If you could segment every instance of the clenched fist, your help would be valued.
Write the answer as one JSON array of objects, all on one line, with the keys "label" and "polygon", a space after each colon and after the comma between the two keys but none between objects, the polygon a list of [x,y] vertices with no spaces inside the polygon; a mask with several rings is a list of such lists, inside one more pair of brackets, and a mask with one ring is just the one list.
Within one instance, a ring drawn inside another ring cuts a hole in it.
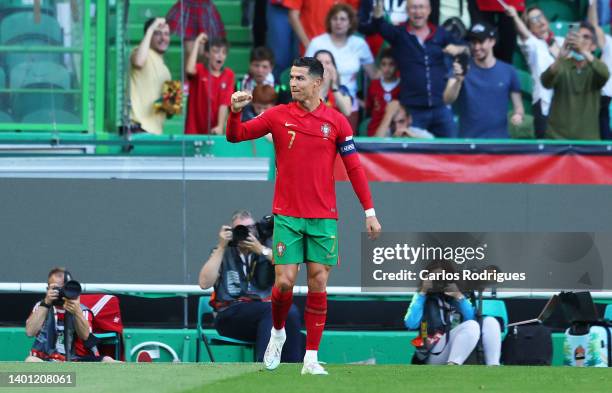
[{"label": "clenched fist", "polygon": [[252,96],[250,93],[242,91],[237,91],[232,94],[231,99],[231,108],[232,112],[237,113],[239,112],[247,105],[252,101]]}]

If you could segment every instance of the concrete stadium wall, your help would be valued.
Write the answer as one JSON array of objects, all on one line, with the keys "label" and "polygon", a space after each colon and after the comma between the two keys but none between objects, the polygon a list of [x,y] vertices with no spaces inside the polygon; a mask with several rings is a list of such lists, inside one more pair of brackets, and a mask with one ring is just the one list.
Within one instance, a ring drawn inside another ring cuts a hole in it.
[{"label": "concrete stadium wall", "polygon": [[[94,283],[195,284],[200,267],[217,241],[218,228],[227,221],[236,208],[249,208],[258,217],[270,212],[273,189],[272,182],[219,181],[87,180],[1,179],[0,184],[0,218],[0,258],[3,267],[0,282],[43,282],[50,267],[57,265],[68,267],[79,281]],[[371,183],[377,213],[385,231],[612,231],[611,186],[576,186],[477,184]],[[364,225],[363,214],[349,183],[338,183],[338,196],[341,265],[331,275],[330,286],[360,286],[360,233]],[[304,271],[299,282],[304,283]]]}]

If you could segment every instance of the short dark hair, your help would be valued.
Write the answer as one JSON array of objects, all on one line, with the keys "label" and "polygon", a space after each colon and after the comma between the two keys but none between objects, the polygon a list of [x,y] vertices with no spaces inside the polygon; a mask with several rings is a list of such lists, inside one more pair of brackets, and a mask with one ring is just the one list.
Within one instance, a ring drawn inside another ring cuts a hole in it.
[{"label": "short dark hair", "polygon": [[292,65],[295,67],[301,67],[308,68],[309,75],[316,77],[323,78],[324,70],[322,63],[313,57],[300,57],[295,59]]},{"label": "short dark hair", "polygon": [[212,47],[224,48],[229,49],[229,44],[227,40],[223,37],[214,37],[206,41],[205,46],[205,52],[209,52]]},{"label": "short dark hair", "polygon": [[270,48],[264,46],[260,46],[255,48],[251,51],[250,58],[250,62],[259,61],[269,61],[272,67],[274,65],[275,60],[274,55]]},{"label": "short dark hair", "polygon": [[153,17],[148,19],[147,19],[144,24],[144,32],[146,35],[146,33],[150,26],[154,23],[157,18]]},{"label": "short dark hair", "polygon": [[347,32],[348,36],[352,35],[357,29],[358,24],[358,20],[357,15],[354,9],[349,5],[344,3],[340,3],[333,6],[329,11],[326,16],[325,23],[327,33],[331,33],[331,19],[336,15],[341,12],[346,12],[349,20],[349,28]]},{"label": "short dark hair", "polygon": [[592,42],[596,45],[598,45],[598,42],[595,28],[594,27],[590,22],[586,21],[581,21],[579,27],[582,28],[587,29],[592,35]]},{"label": "short dark hair", "polygon": [[385,58],[389,58],[395,61],[395,58],[394,53],[391,47],[386,47],[388,48],[385,48],[380,51],[379,59],[381,60]]}]

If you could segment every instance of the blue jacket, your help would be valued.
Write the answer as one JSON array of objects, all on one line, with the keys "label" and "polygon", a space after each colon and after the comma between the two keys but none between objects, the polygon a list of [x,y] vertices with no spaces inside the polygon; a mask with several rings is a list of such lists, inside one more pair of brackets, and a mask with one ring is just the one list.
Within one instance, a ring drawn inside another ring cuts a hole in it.
[{"label": "blue jacket", "polygon": [[[404,318],[404,323],[407,329],[414,330],[419,329],[424,312],[424,304],[425,306],[426,295],[417,292],[414,295],[406,314]],[[463,321],[472,320],[476,319],[474,309],[470,301],[465,297],[460,301],[453,301],[452,306],[461,314]]]},{"label": "blue jacket", "polygon": [[431,31],[430,35],[425,41],[423,45],[420,44],[418,38],[407,31],[407,24],[395,26],[385,21],[381,18],[374,18],[372,22],[374,27],[393,48],[401,79],[399,100],[404,106],[423,108],[437,107],[444,105],[443,94],[450,69],[451,62],[446,60],[447,56],[442,51],[448,44],[463,45],[463,43],[455,39],[442,28],[437,28],[430,24]]}]

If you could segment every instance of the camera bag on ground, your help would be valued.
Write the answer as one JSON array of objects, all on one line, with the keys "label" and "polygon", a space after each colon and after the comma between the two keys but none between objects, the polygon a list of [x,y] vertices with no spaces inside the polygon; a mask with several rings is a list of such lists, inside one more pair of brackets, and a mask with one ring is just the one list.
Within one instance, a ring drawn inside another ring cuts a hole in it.
[{"label": "camera bag on ground", "polygon": [[551,334],[551,330],[540,323],[529,324],[509,327],[508,332],[502,343],[502,350],[501,363],[507,365],[551,365],[553,354],[553,347]]}]

